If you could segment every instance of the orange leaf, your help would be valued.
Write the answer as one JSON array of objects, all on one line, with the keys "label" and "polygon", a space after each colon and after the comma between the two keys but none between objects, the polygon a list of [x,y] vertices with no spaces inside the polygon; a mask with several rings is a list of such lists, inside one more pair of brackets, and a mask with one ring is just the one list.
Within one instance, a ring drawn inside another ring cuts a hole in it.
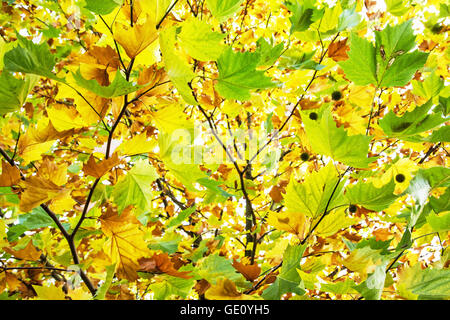
[{"label": "orange leaf", "polygon": [[8,162],[4,161],[2,161],[2,172],[0,176],[0,187],[6,187],[11,186],[17,184],[20,180],[20,171],[15,166],[11,166]]},{"label": "orange leaf", "polygon": [[255,263],[255,264],[244,265],[243,263],[239,262],[236,260],[234,260],[232,266],[248,280],[253,282],[256,278],[257,279],[261,272],[261,268]]},{"label": "orange leaf", "polygon": [[385,241],[391,238],[392,236],[391,231],[390,233],[389,229],[384,228],[382,229],[378,229],[374,231],[373,232],[374,237],[375,235],[376,241]]},{"label": "orange leaf", "polygon": [[4,251],[12,255],[17,258],[21,259],[34,261],[39,259],[41,255],[40,251],[34,247],[31,240],[30,240],[25,248],[19,250],[15,250],[9,247],[7,247],[3,248]]},{"label": "orange leaf", "polygon": [[115,153],[108,159],[107,159],[97,162],[95,161],[93,156],[91,155],[87,163],[83,165],[83,170],[86,175],[88,175],[92,176],[96,178],[100,178],[120,162],[120,160],[118,157],[117,153]]},{"label": "orange leaf", "polygon": [[180,272],[174,268],[174,263],[170,259],[167,253],[162,253],[160,254],[155,254],[150,258],[142,258],[138,260],[140,267],[140,271],[155,273],[165,273],[172,276],[187,279],[192,278],[187,274],[191,273],[187,271]]},{"label": "orange leaf", "polygon": [[346,44],[347,40],[347,37],[346,39],[336,42],[331,43],[328,48],[328,57],[332,58],[335,61],[343,61],[348,59],[348,56],[346,52],[350,49]]}]

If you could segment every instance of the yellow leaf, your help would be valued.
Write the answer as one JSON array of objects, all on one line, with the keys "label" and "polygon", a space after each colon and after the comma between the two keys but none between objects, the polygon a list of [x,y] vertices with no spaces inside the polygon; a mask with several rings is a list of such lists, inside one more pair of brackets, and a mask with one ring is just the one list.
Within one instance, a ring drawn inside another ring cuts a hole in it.
[{"label": "yellow leaf", "polygon": [[182,106],[178,104],[171,104],[157,111],[152,114],[152,117],[156,124],[157,128],[167,133],[171,133],[177,129],[186,129],[188,130],[193,128],[193,124],[186,119],[186,114],[184,114],[182,110]]},{"label": "yellow leaf", "polygon": [[92,295],[88,292],[83,289],[83,287],[81,287],[74,290],[70,290],[68,294],[69,297],[73,300],[92,300]]},{"label": "yellow leaf", "polygon": [[125,209],[119,216],[116,211],[110,210],[100,217],[103,233],[109,238],[103,245],[104,252],[110,257],[112,263],[116,263],[117,273],[119,277],[134,281],[138,278],[137,273],[139,266],[138,259],[149,254],[149,250],[144,240],[144,232],[139,229],[139,223],[130,209]]},{"label": "yellow leaf", "polygon": [[364,278],[368,273],[372,273],[374,271],[380,260],[379,255],[380,250],[374,250],[368,247],[364,247],[362,248],[354,249],[347,258],[342,261],[343,265],[352,271],[361,273]]},{"label": "yellow leaf", "polygon": [[53,144],[55,140],[53,140],[41,143],[33,141],[30,135],[28,133],[20,137],[18,145],[18,154],[24,161],[21,165],[25,165],[33,161],[39,160],[41,159],[41,155],[49,150]]},{"label": "yellow leaf", "polygon": [[53,183],[53,182],[37,176],[28,177],[27,180],[20,183],[26,190],[22,193],[20,202],[19,206],[20,210],[24,212],[28,212],[39,205],[48,201],[54,198],[62,192],[63,188]]},{"label": "yellow leaf", "polygon": [[65,300],[65,295],[62,289],[63,288],[53,286],[47,287],[33,285],[33,288],[37,294],[37,300]]},{"label": "yellow leaf", "polygon": [[67,107],[61,108],[54,107],[47,109],[47,113],[50,120],[54,128],[58,131],[63,131],[72,129],[77,128],[82,128],[88,125],[82,120],[82,118],[75,109],[69,108],[65,108]]},{"label": "yellow leaf", "polygon": [[4,247],[9,245],[8,241],[6,240],[7,236],[6,231],[6,225],[4,221],[5,220],[0,219],[0,248]]},{"label": "yellow leaf", "polygon": [[[419,168],[415,162],[406,158],[404,158],[399,160],[395,163],[380,177],[373,180],[373,183],[375,187],[379,188],[389,183],[393,178],[396,184],[394,194],[401,194],[409,185],[410,180],[412,179],[414,174]],[[406,180],[400,183],[395,180],[396,175],[403,174]]]},{"label": "yellow leaf", "polygon": [[237,291],[235,283],[228,279],[224,278],[222,279],[218,279],[216,285],[212,285],[205,293],[206,299],[211,300],[246,300],[254,298],[252,296],[243,294]]},{"label": "yellow leaf", "polygon": [[116,150],[120,152],[125,155],[134,155],[152,152],[156,146],[156,140],[147,140],[146,135],[144,133],[134,136],[133,138],[122,143]]},{"label": "yellow leaf", "polygon": [[317,228],[316,231],[317,234],[323,237],[327,237],[334,234],[340,230],[345,228],[355,223],[357,219],[348,218],[346,215],[346,208],[341,208],[336,210],[335,210],[328,214],[322,221]]},{"label": "yellow leaf", "polygon": [[281,213],[274,212],[270,212],[267,220],[268,224],[274,227],[279,230],[282,230],[298,235],[300,239],[303,239],[304,234],[309,224],[304,214],[295,210],[294,212],[279,212]]},{"label": "yellow leaf", "polygon": [[371,86],[351,86],[350,91],[348,96],[348,100],[352,103],[362,108],[367,111],[370,111],[374,95],[374,90],[375,88]]},{"label": "yellow leaf", "polygon": [[141,24],[134,24],[132,27],[127,24],[123,24],[119,22],[115,23],[114,33],[114,37],[119,44],[124,48],[129,58],[134,58],[143,51],[159,37],[156,30],[156,23],[147,17],[146,22]]},{"label": "yellow leaf", "polygon": [[56,184],[57,186],[61,186],[67,183],[67,164],[57,164],[47,159],[45,159],[39,168],[39,174],[38,172],[39,177],[43,178],[52,182]]},{"label": "yellow leaf", "polygon": [[70,190],[64,190],[64,192],[63,192],[54,198],[52,200],[49,206],[50,209],[54,212],[58,214],[62,214],[67,211],[72,210],[74,205],[76,204],[76,201],[72,198],[70,194]]},{"label": "yellow leaf", "polygon": [[318,23],[320,24],[319,31],[322,32],[326,32],[335,29],[338,24],[338,20],[340,15],[342,12],[342,8],[339,1],[333,8],[325,8],[325,12],[323,16]]}]

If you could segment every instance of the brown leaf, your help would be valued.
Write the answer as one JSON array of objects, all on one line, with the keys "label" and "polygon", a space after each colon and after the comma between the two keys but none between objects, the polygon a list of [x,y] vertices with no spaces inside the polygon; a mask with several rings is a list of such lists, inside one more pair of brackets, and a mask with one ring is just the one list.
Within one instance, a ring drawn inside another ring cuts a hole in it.
[{"label": "brown leaf", "polygon": [[54,198],[63,192],[65,189],[57,185],[51,181],[44,179],[38,176],[33,176],[24,181],[20,183],[27,189],[22,193],[19,207],[21,211],[26,212],[30,211],[34,208]]},{"label": "brown leaf", "polygon": [[261,272],[261,269],[256,263],[252,264],[244,265],[243,263],[239,262],[236,260],[234,260],[232,266],[240,273],[249,281],[253,281],[258,278]]},{"label": "brown leaf", "polygon": [[189,271],[185,271],[181,272],[177,271],[174,267],[174,263],[170,259],[167,253],[162,253],[160,254],[155,254],[150,258],[142,258],[138,260],[140,267],[139,271],[149,272],[158,274],[163,273],[176,277],[187,279],[192,278],[187,274],[191,273]]},{"label": "brown leaf", "polygon": [[2,161],[2,172],[0,176],[0,187],[7,187],[12,186],[16,184],[20,181],[20,172],[18,168],[14,166],[12,166],[7,162],[3,160]]},{"label": "brown leaf", "polygon": [[348,38],[345,39],[337,42],[335,42],[331,43],[328,48],[328,57],[332,58],[335,61],[343,61],[348,59],[349,58],[346,52],[347,51],[351,49],[346,44]]},{"label": "brown leaf", "polygon": [[390,233],[389,229],[384,228],[382,229],[378,229],[372,232],[374,233],[372,233],[375,237],[377,242],[378,241],[384,241],[389,240],[392,236],[391,231]]},{"label": "brown leaf", "polygon": [[12,255],[17,258],[27,260],[34,261],[39,259],[41,254],[41,252],[33,246],[31,239],[25,248],[19,250],[15,250],[10,247],[7,247],[3,248],[4,251]]},{"label": "brown leaf", "polygon": [[109,159],[101,160],[103,161],[96,162],[93,156],[91,155],[87,163],[83,165],[83,172],[87,175],[88,175],[92,176],[96,178],[100,178],[109,171],[115,166],[119,164],[120,160],[117,153],[114,153]]},{"label": "brown leaf", "polygon": [[211,286],[211,285],[207,280],[203,279],[199,281],[198,281],[194,287],[195,291],[197,292],[199,296],[203,295]]},{"label": "brown leaf", "polygon": [[312,101],[308,99],[304,99],[300,101],[300,105],[302,110],[308,110],[320,108],[320,103],[317,101]]},{"label": "brown leaf", "polygon": [[282,190],[283,191],[285,190],[279,186],[277,185],[272,187],[270,192],[269,193],[270,196],[274,202],[279,203],[283,200]]}]

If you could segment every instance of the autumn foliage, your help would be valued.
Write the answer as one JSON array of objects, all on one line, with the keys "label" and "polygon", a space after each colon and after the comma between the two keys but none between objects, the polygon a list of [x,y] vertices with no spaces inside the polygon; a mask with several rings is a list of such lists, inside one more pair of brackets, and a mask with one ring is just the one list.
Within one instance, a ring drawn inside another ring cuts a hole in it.
[{"label": "autumn foliage", "polygon": [[0,13],[0,299],[161,299],[283,300],[338,299],[446,299],[450,298],[449,239],[450,224],[449,113],[449,1],[379,0],[267,0],[3,0]]}]

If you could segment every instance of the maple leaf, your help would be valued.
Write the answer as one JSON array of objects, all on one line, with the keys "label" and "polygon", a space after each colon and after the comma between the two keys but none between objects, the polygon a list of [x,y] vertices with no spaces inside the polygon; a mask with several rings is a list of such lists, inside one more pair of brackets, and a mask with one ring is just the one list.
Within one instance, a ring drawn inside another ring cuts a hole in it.
[{"label": "maple leaf", "polygon": [[245,264],[236,260],[233,260],[233,262],[232,266],[238,271],[249,281],[253,281],[258,278],[261,272],[261,268],[256,264]]},{"label": "maple leaf", "polygon": [[96,178],[100,178],[104,175],[114,167],[119,164],[120,160],[117,153],[114,153],[110,158],[102,160],[103,161],[96,162],[93,156],[90,156],[87,163],[83,166],[83,170],[85,174],[92,176]]},{"label": "maple leaf", "polygon": [[41,252],[33,245],[32,241],[29,241],[27,245],[22,249],[17,250],[13,249],[10,247],[4,247],[3,250],[17,258],[27,260],[33,261],[38,260],[41,255]]},{"label": "maple leaf", "polygon": [[399,0],[372,1],[327,1],[303,0],[269,1],[219,0],[191,1],[159,0],[11,1],[2,1],[0,51],[0,247],[4,256],[0,266],[0,299],[18,300],[35,299],[157,300],[178,299],[265,300],[356,299],[449,299],[448,253],[424,255],[419,252],[435,252],[434,237],[438,235],[444,246],[449,228],[450,173],[448,168],[449,114],[447,17],[450,11],[447,3]]},{"label": "maple leaf", "polygon": [[2,171],[0,175],[0,187],[12,186],[16,184],[20,181],[20,171],[17,167],[13,166],[12,166],[7,162],[3,160],[2,163]]},{"label": "maple leaf", "polygon": [[332,58],[335,61],[344,61],[348,59],[347,51],[351,48],[346,45],[348,38],[346,38],[346,39],[331,43],[328,48],[328,57]]},{"label": "maple leaf", "polygon": [[230,280],[225,278],[223,279],[219,279],[216,284],[211,286],[205,293],[205,297],[209,300],[247,300],[252,296],[245,295],[237,291],[236,285]]},{"label": "maple leaf", "polygon": [[114,37],[117,41],[125,50],[129,58],[133,59],[134,58],[143,51],[159,37],[156,31],[156,23],[147,16],[147,20],[143,23],[135,24],[131,27],[129,25],[116,22],[114,30]]},{"label": "maple leaf", "polygon": [[144,240],[144,234],[139,227],[140,224],[130,207],[119,215],[112,208],[100,217],[102,230],[108,239],[103,246],[105,252],[116,266],[117,274],[122,278],[128,279],[130,281],[134,281],[138,278],[137,271],[139,267],[138,259],[144,256],[148,255],[149,251]]},{"label": "maple leaf", "polygon": [[142,258],[138,260],[140,267],[139,271],[142,272],[161,273],[165,273],[172,276],[186,279],[190,279],[192,276],[189,275],[190,271],[183,271],[181,272],[175,269],[174,264],[170,259],[168,253],[163,253],[159,254],[155,254],[149,258]]},{"label": "maple leaf", "polygon": [[57,185],[51,181],[41,177],[34,176],[28,178],[24,181],[21,182],[21,184],[25,189],[21,196],[20,205],[19,207],[21,211],[26,212],[30,211],[34,208],[56,197],[62,193],[64,189],[63,187]]}]

